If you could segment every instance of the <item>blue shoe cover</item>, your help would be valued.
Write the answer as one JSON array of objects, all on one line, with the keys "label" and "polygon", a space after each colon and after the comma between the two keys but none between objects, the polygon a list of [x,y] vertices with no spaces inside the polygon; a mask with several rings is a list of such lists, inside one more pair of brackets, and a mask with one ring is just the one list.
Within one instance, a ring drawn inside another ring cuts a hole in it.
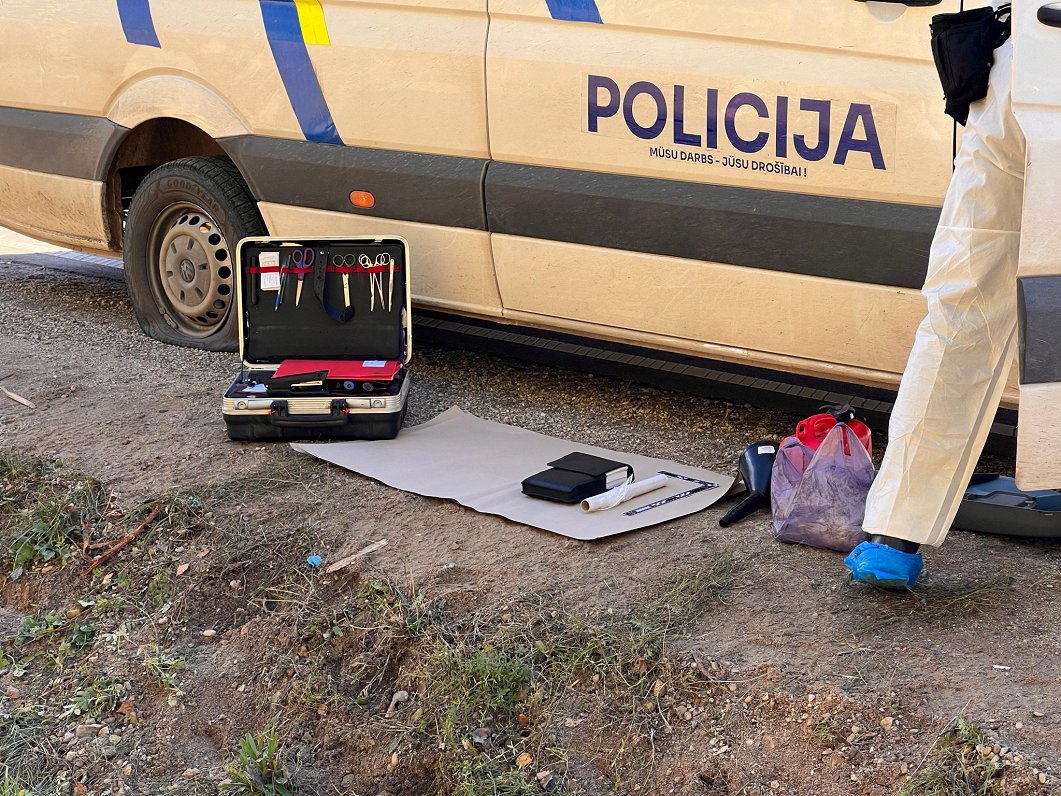
[{"label": "blue shoe cover", "polygon": [[923,560],[920,553],[906,553],[886,545],[869,542],[862,542],[844,559],[844,563],[851,569],[853,578],[859,582],[891,589],[900,589],[913,588],[923,568]]}]

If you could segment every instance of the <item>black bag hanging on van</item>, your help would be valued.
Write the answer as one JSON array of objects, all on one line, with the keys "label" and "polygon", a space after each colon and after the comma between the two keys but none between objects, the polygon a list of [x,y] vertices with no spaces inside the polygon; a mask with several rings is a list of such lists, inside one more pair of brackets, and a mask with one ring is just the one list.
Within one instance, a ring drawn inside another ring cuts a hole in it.
[{"label": "black bag hanging on van", "polygon": [[971,104],[985,97],[987,93],[990,71],[994,63],[994,51],[1010,37],[1010,4],[1006,4],[995,10],[988,7],[953,13],[935,15],[930,26],[932,51],[946,99],[945,113],[964,126],[967,121]]}]

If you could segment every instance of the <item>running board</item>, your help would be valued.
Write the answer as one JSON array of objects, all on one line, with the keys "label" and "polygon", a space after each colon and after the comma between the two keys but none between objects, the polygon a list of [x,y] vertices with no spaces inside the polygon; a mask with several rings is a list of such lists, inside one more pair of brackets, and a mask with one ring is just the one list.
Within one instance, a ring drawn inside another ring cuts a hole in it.
[{"label": "running board", "polygon": [[[414,330],[418,340],[446,347],[467,349],[541,363],[566,369],[579,370],[718,400],[742,403],[798,415],[816,414],[823,405],[850,404],[875,432],[885,432],[895,397],[894,391],[774,371],[513,325],[507,325],[420,310],[413,313]],[[1013,456],[1016,448],[1016,410],[999,409],[985,451],[996,455]]]}]

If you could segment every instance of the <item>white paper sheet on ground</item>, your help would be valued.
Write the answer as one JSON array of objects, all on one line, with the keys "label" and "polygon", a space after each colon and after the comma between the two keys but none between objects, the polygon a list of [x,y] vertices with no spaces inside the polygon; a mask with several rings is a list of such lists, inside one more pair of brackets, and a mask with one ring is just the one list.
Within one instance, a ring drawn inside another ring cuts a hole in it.
[{"label": "white paper sheet on ground", "polygon": [[[425,423],[405,430],[393,441],[292,444],[293,448],[402,490],[432,497],[452,499],[481,512],[498,516],[580,540],[593,540],[657,524],[705,509],[723,497],[732,486],[735,478],[669,461],[583,445],[475,417],[455,407]],[[567,505],[522,495],[521,480],[547,468],[547,463],[576,450],[633,465],[638,480],[663,471],[718,485],[630,516],[628,512],[696,488],[697,484],[672,477],[667,487],[608,511],[584,513],[578,504]]]}]

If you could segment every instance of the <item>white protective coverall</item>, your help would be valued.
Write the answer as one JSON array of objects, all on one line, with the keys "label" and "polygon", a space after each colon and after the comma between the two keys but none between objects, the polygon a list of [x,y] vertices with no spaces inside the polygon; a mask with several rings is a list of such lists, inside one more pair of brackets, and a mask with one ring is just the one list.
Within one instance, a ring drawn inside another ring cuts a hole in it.
[{"label": "white protective coverall", "polygon": [[866,532],[937,546],[945,540],[990,430],[1017,351],[1017,274],[1026,154],[1025,138],[1011,108],[1012,39],[997,50],[986,99],[973,103],[933,243],[923,292],[928,304],[927,315],[919,327],[890,420],[888,447],[879,473],[870,491],[863,528]]}]

